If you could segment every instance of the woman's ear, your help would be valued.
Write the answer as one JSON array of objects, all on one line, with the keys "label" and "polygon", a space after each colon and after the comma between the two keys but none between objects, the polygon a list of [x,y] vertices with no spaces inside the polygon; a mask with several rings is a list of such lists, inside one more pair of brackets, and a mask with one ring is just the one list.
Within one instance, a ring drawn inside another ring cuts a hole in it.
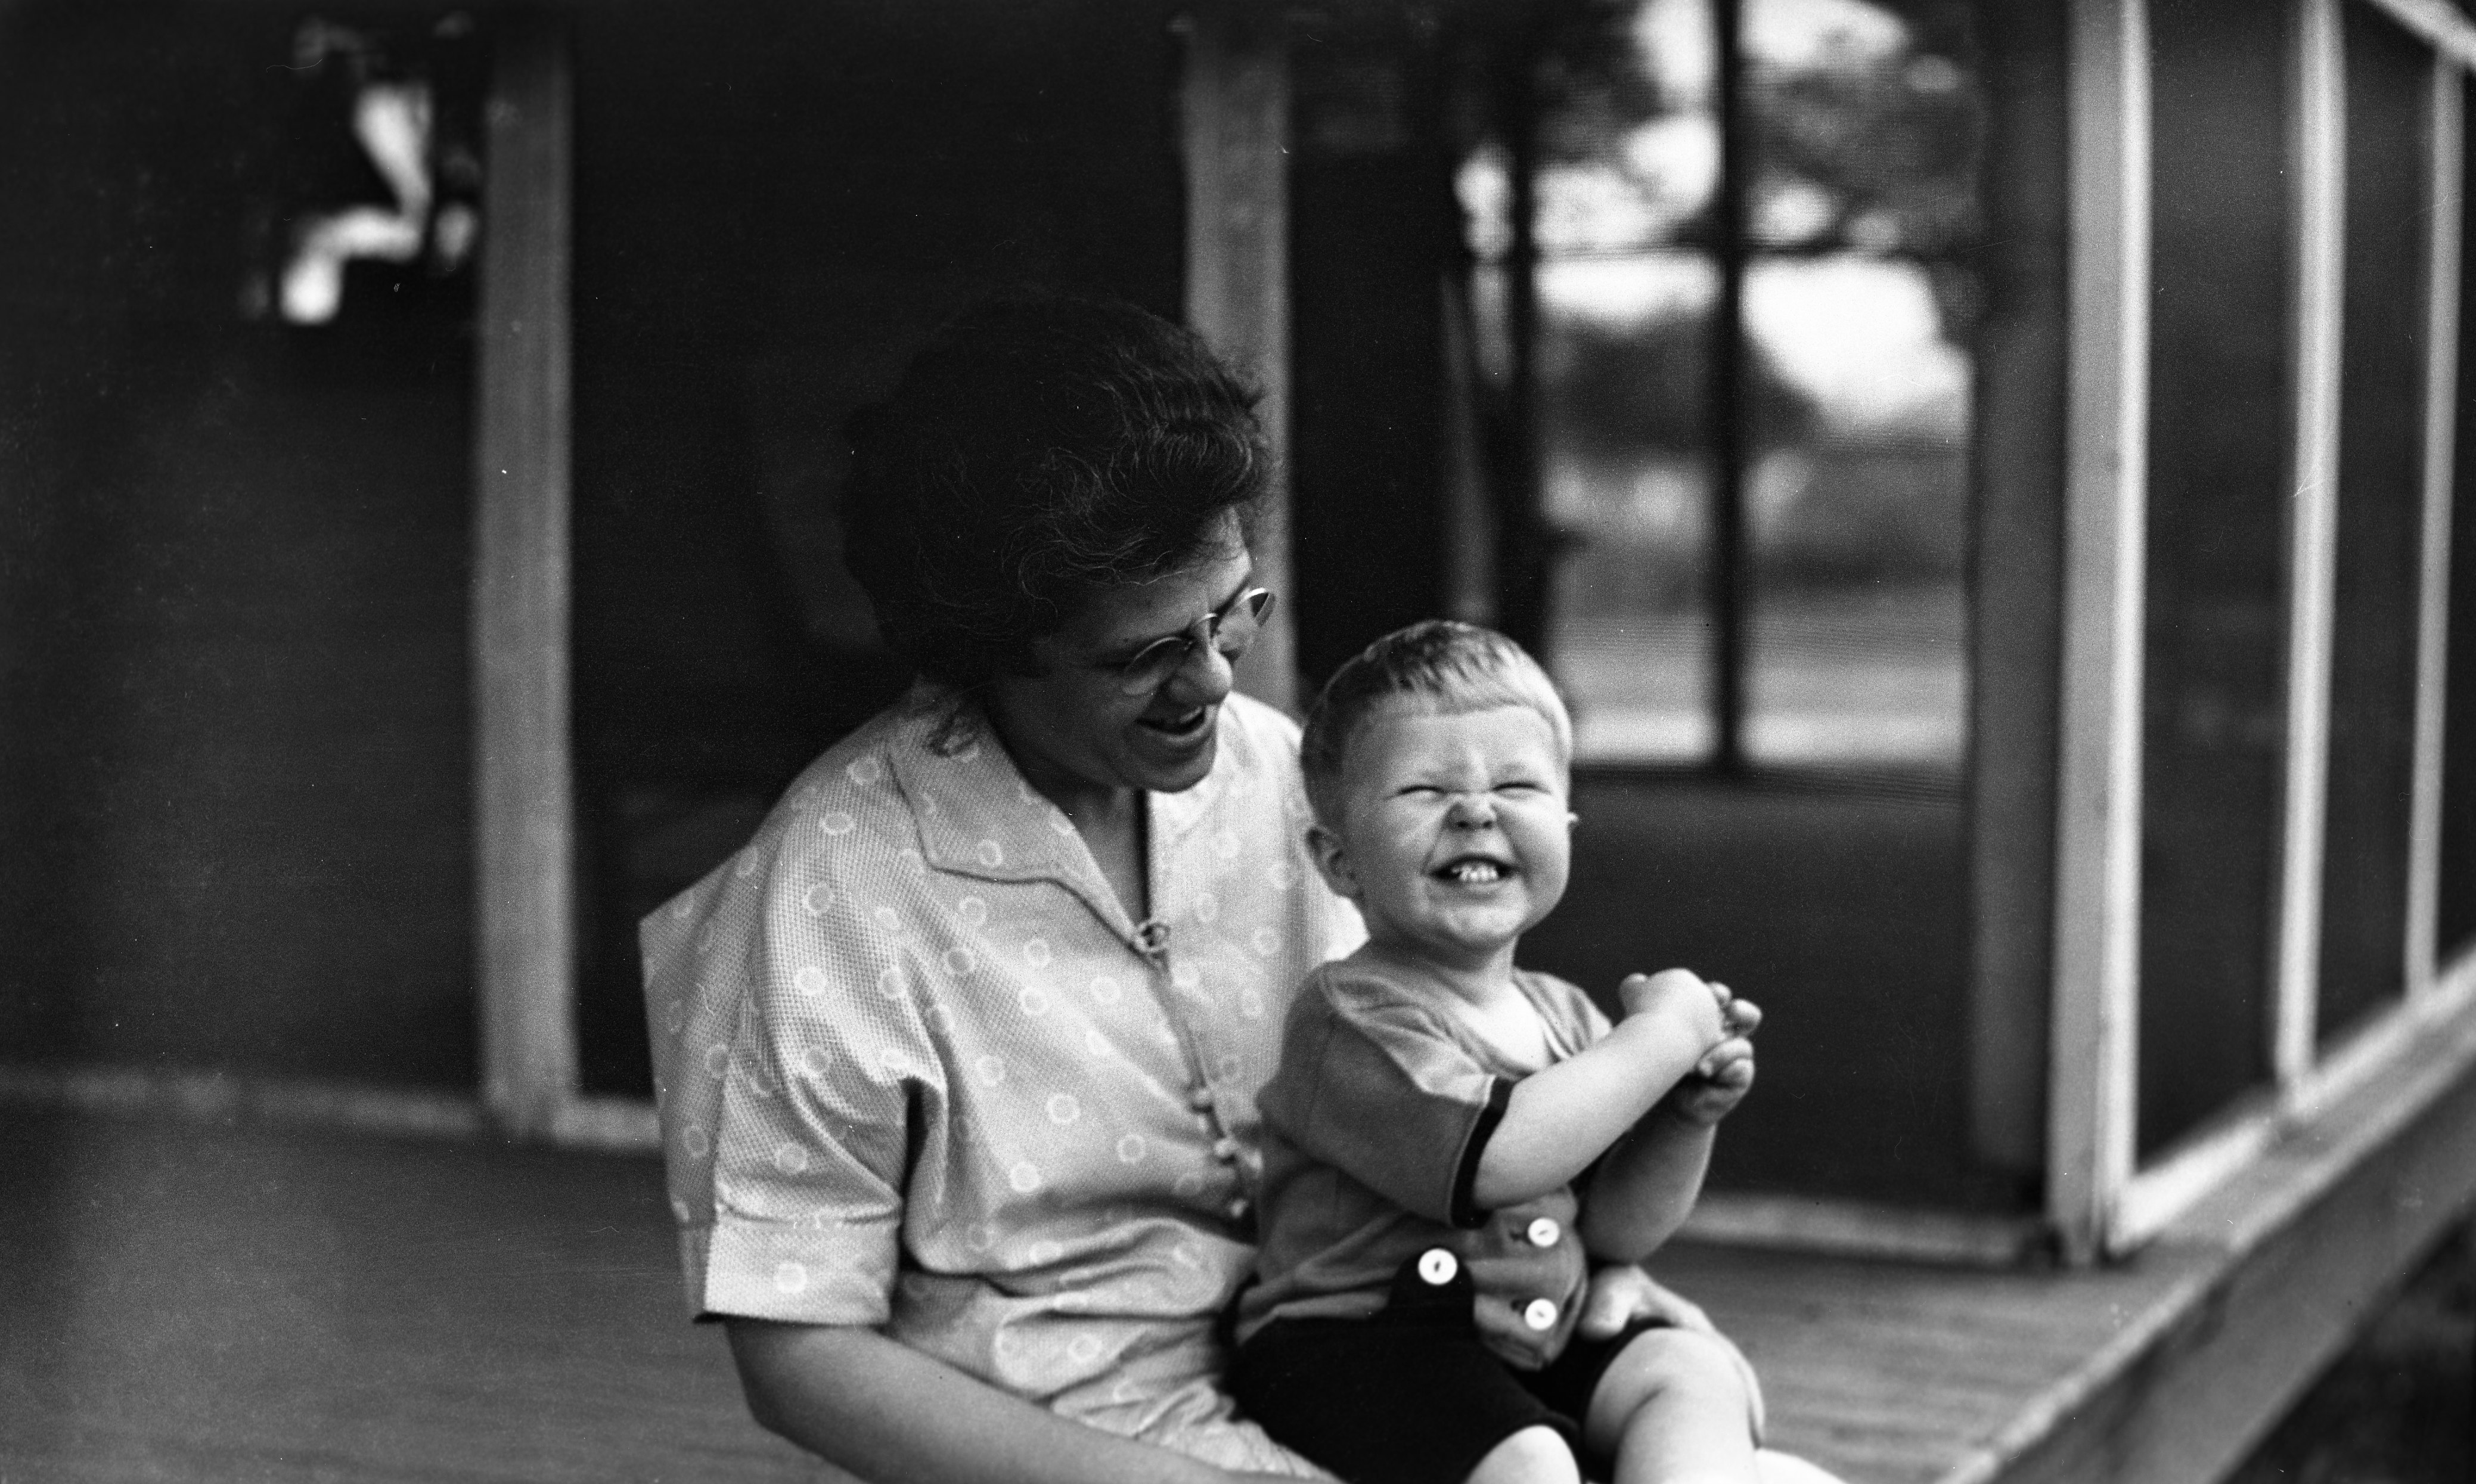
[{"label": "woman's ear", "polygon": [[1305,844],[1319,873],[1334,894],[1354,902],[1359,901],[1361,894],[1352,866],[1339,836],[1322,824],[1314,824],[1306,831]]}]

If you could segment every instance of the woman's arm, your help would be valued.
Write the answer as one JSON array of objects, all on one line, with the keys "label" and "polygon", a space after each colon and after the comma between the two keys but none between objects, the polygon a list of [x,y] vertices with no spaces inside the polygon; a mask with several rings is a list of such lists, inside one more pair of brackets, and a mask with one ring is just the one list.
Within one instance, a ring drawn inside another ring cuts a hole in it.
[{"label": "woman's arm", "polygon": [[1722,1024],[1718,998],[1707,984],[1689,973],[1671,969],[1655,977],[1630,977],[1622,990],[1630,1013],[1597,1043],[1577,1054],[1520,1080],[1509,1095],[1505,1113],[1481,1154],[1471,1194],[1476,1206],[1492,1210],[1532,1200],[1567,1185],[1630,1129],[1720,1039]]},{"label": "woman's arm", "polygon": [[759,1424],[871,1484],[1226,1484],[1267,1476],[1230,1473],[1157,1447],[1100,1432],[996,1389],[871,1329],[730,1318],[725,1323],[750,1410]]}]

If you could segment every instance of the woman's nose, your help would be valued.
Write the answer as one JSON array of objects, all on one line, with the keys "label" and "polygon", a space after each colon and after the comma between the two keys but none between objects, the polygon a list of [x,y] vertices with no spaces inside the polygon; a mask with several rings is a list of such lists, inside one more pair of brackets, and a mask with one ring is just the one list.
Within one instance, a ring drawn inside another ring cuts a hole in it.
[{"label": "woman's nose", "polygon": [[1212,642],[1191,644],[1166,686],[1179,703],[1190,705],[1217,704],[1226,698],[1234,686],[1234,672],[1231,662]]}]

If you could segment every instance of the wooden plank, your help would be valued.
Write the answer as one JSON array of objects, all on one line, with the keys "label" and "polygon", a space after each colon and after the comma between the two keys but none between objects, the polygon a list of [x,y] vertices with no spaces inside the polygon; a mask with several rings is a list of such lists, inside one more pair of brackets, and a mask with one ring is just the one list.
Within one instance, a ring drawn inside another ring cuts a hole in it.
[{"label": "wooden plank", "polygon": [[2105,1479],[2119,1484],[2166,1484],[2216,1477],[2249,1447],[2438,1237],[2476,1204],[2476,1016],[2463,1014],[2415,1043],[2404,1065],[2249,1169],[2166,1232],[2142,1262],[2199,1263],[2185,1290],[2159,1306],[2151,1332],[2132,1353],[2108,1357],[2112,1373],[2094,1377],[2075,1406],[2056,1412],[2052,1425],[1944,1484],[2041,1484]]},{"label": "wooden plank", "polygon": [[2137,1010],[2146,481],[2149,171],[2148,44],[2144,0],[2078,0],[2070,12],[2070,343],[2066,498],[2066,548],[2047,1160],[2048,1211],[2070,1257],[2085,1261],[2099,1251],[2132,1162]]},{"label": "wooden plank", "polygon": [[2432,73],[2431,201],[2423,495],[2408,903],[2406,935],[2407,997],[2412,1003],[2434,991],[2438,943],[2450,569],[2458,404],[2456,383],[2461,309],[2460,284],[2464,168],[2464,84],[2457,65],[2437,57]]},{"label": "wooden plank", "polygon": [[486,112],[486,166],[477,356],[474,573],[470,620],[474,692],[478,955],[483,1101],[512,1132],[545,1138],[579,1083],[573,1012],[577,955],[569,675],[571,431],[569,336],[571,113],[565,38],[552,22],[512,12],[495,24],[498,58]]},{"label": "wooden plank", "polygon": [[2343,292],[2345,79],[2338,0],[2298,0],[2295,143],[2295,464],[2290,523],[2284,811],[2280,874],[2272,908],[2274,949],[2268,1033],[2275,1079],[2285,1086],[2308,1072],[2315,1053],[2329,739],[2330,670],[2335,612]]},{"label": "wooden plank", "polygon": [[2067,368],[2068,157],[2056,123],[2067,111],[2067,31],[2061,9],[2035,5],[1990,12],[1984,33],[1996,160],[1983,176],[1992,224],[1985,259],[1990,311],[1979,333],[1974,407],[1977,486],[1970,590],[1969,1029],[1967,1077],[1970,1146],[1977,1157],[1999,1168],[2034,1173],[2044,1157],[2055,853],[2058,700]]},{"label": "wooden plank", "polygon": [[2034,1219],[1981,1216],[1828,1198],[1708,1191],[1698,1200],[1681,1234],[1699,1243],[1991,1267],[2011,1265],[2032,1257],[2044,1247],[2044,1224]]},{"label": "wooden plank", "polygon": [[1242,687],[1257,698],[1295,713],[1298,692],[1287,465],[1290,383],[1288,196],[1289,76],[1281,11],[1250,0],[1208,0],[1185,17],[1186,56],[1182,104],[1184,156],[1187,174],[1187,318],[1220,352],[1254,378],[1265,393],[1259,409],[1275,454],[1273,485],[1253,547],[1257,580],[1283,595],[1241,677]]},{"label": "wooden plank", "polygon": [[450,1139],[479,1138],[491,1126],[481,1102],[470,1095],[430,1089],[247,1076],[212,1072],[174,1072],[112,1066],[0,1066],[0,1102],[94,1113],[167,1115],[194,1122],[341,1130]]},{"label": "wooden plank", "polygon": [[[158,1114],[217,1124],[359,1131],[452,1140],[483,1138],[497,1126],[480,1101],[470,1095],[412,1087],[105,1066],[0,1066],[0,1102],[113,1114]],[[660,1149],[656,1106],[646,1100],[576,1096],[559,1104],[545,1138],[558,1147],[601,1152],[652,1153]]]},{"label": "wooden plank", "polygon": [[12,1121],[0,1136],[0,1257],[12,1274],[12,1307],[0,1329],[0,1474],[12,1479],[246,1479],[280,1484],[337,1478],[555,1484],[619,1479],[814,1480],[817,1472],[749,1421],[719,1327],[687,1322],[658,1170],[650,1160],[593,1158],[488,1142],[447,1143],[54,1114]]}]

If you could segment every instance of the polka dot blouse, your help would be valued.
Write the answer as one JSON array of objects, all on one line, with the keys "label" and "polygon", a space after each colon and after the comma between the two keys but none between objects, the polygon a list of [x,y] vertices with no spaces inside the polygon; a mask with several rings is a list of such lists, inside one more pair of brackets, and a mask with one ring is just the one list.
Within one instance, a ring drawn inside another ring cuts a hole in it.
[{"label": "polka dot blouse", "polygon": [[1250,1270],[1258,1092],[1274,1070],[1286,1006],[1306,970],[1362,940],[1355,912],[1325,888],[1305,855],[1295,727],[1275,711],[1236,695],[1222,708],[1216,766],[1193,790],[1150,796],[1153,919],[1131,921],[1065,815],[1027,784],[976,711],[924,687],[812,763],[743,851],[642,925],[667,1177],[693,1312],[872,1327],[1003,1389],[1116,1433],[1148,1438],[1230,1467],[1290,1471],[1288,1457],[1228,1412],[1213,1322]]}]

